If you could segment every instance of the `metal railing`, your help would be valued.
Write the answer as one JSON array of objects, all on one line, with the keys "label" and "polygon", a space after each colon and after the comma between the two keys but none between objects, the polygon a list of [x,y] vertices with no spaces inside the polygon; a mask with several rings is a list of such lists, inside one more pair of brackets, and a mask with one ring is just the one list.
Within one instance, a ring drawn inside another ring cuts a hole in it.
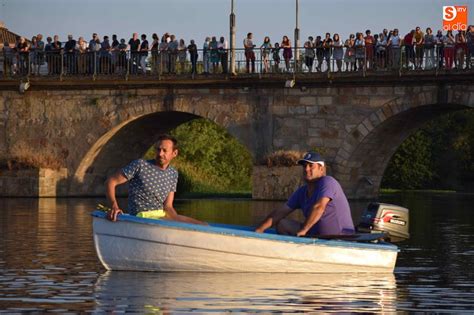
[{"label": "metal railing", "polygon": [[[4,49],[0,52],[1,74],[2,79],[15,79],[29,77],[47,77],[59,79],[81,77],[91,77],[93,80],[112,77],[126,79],[133,77],[146,77],[162,79],[171,76],[182,76],[194,78],[203,75],[228,74],[230,51],[219,49],[199,50],[192,55],[187,51],[151,51],[143,52],[123,50],[90,52],[38,51],[20,53]],[[364,76],[373,72],[397,71],[401,74],[413,71],[433,71],[437,74],[440,70],[473,71],[474,65],[474,49],[442,46],[423,47],[404,46],[400,47],[347,47],[311,50],[300,47],[300,59],[298,63],[282,49],[255,49],[251,51],[236,49],[236,75],[257,73],[260,77],[270,74],[295,73],[320,73],[329,75],[339,72],[359,73]]]}]

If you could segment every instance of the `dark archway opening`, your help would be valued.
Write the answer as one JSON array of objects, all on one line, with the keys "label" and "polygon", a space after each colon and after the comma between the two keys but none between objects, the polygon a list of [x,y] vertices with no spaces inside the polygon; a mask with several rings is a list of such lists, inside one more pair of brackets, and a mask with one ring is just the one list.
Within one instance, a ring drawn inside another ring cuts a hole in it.
[{"label": "dark archway opening", "polygon": [[385,171],[381,184],[381,188],[396,189],[450,190],[468,192],[474,192],[474,110],[468,109],[449,113],[428,122],[408,137],[398,148],[391,158]]},{"label": "dark archway opening", "polygon": [[435,104],[431,105],[419,106],[401,112],[388,118],[374,128],[370,132],[357,146],[350,156],[347,165],[344,169],[338,170],[341,174],[348,174],[349,179],[346,183],[346,190],[348,195],[352,198],[372,198],[377,196],[380,191],[382,179],[389,163],[394,154],[400,146],[408,137],[421,128],[428,122],[438,117],[465,109],[465,106],[449,104]]}]

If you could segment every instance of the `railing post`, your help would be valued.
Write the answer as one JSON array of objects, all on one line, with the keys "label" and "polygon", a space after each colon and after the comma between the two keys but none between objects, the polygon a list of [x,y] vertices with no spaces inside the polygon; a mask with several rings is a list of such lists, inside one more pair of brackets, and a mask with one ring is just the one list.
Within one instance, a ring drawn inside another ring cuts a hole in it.
[{"label": "railing post", "polygon": [[[125,51],[125,59],[126,67],[125,76],[125,80],[129,81],[130,67],[131,59],[131,55],[130,51]],[[128,54],[128,59],[127,57]]]},{"label": "railing post", "polygon": [[163,65],[162,61],[163,59],[162,54],[163,53],[158,50],[157,57],[157,61],[156,59],[157,65],[157,74],[158,80],[161,80]]},{"label": "railing post", "polygon": [[327,70],[328,74],[330,73],[333,68],[332,61],[333,49],[331,46],[329,49],[329,60],[327,61],[328,67],[328,72]]},{"label": "railing post", "polygon": [[[400,56],[399,61],[399,77],[403,76],[402,75],[403,59],[402,49],[402,45],[400,45],[398,49],[400,50],[399,55]],[[406,56],[406,49],[405,51],[405,58]]]},{"label": "railing post", "polygon": [[93,66],[94,64],[93,78],[94,82],[96,80],[97,72],[97,66],[98,60],[97,55],[97,51],[94,51],[93,56]]},{"label": "railing post", "polygon": [[231,76],[236,74],[235,63],[235,56],[236,52],[235,51],[236,31],[236,17],[234,13],[234,2],[235,1],[231,0],[231,5],[230,24],[230,72]]},{"label": "railing post", "polygon": [[332,61],[333,61],[331,57],[332,56],[332,52],[330,47],[329,58],[329,60],[327,62],[328,66],[327,73],[327,78],[329,79],[331,76],[330,71],[331,73],[331,67],[332,69],[331,65]]},{"label": "railing post", "polygon": [[366,77],[367,65],[367,48],[364,44],[364,58],[363,73],[363,77]]},{"label": "railing post", "polygon": [[63,81],[64,71],[64,52],[62,49],[59,54],[60,70],[60,81]]}]

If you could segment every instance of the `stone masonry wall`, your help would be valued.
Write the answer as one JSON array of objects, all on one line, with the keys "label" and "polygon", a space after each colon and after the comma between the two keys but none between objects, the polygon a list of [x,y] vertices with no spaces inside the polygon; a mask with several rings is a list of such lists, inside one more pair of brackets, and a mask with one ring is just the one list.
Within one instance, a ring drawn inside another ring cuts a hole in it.
[{"label": "stone masonry wall", "polygon": [[52,197],[67,196],[67,169],[63,168],[59,170],[40,168],[41,169],[23,170],[8,170],[0,171],[0,196],[17,197]]},{"label": "stone masonry wall", "polygon": [[283,167],[254,166],[252,176],[252,195],[253,199],[270,200],[287,200],[292,193],[300,186],[303,184],[301,166]]}]

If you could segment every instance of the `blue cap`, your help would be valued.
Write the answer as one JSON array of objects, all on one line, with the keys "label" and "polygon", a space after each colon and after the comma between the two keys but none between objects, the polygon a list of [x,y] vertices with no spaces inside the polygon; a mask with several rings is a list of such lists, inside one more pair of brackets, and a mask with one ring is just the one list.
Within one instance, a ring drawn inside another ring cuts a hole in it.
[{"label": "blue cap", "polygon": [[311,164],[317,163],[323,166],[324,166],[325,162],[321,155],[319,153],[315,152],[307,152],[303,157],[303,158],[297,161],[297,164],[302,165],[303,165],[306,163],[313,163]]}]

